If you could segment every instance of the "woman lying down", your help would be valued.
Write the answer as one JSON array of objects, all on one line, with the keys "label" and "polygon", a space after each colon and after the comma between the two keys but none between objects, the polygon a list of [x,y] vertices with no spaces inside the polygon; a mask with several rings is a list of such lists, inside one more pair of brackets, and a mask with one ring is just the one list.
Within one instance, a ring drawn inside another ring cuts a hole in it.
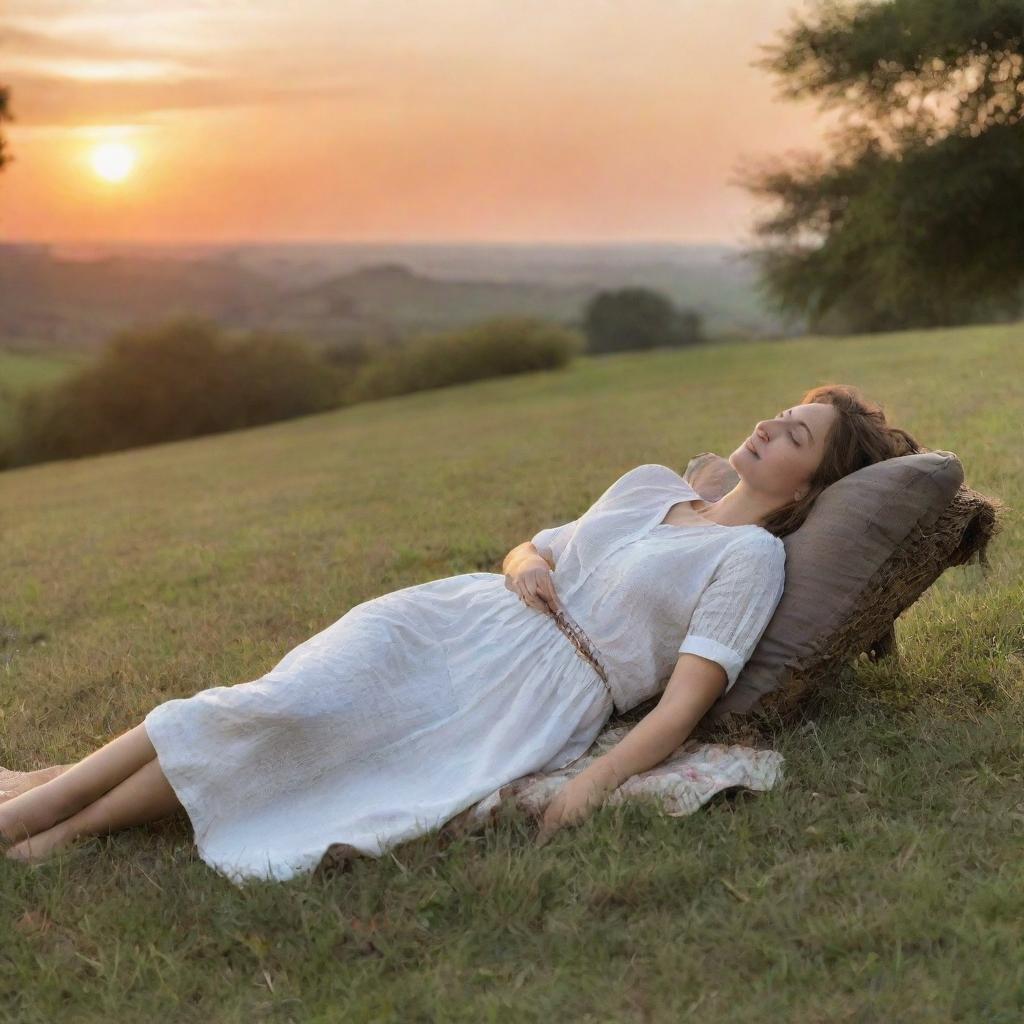
[{"label": "woman lying down", "polygon": [[713,703],[732,686],[763,633],[784,590],[785,550],[781,538],[800,527],[822,489],[868,464],[919,450],[911,435],[888,424],[882,410],[851,387],[827,384],[757,424],[728,457],[740,481],[718,501],[706,503],[680,475],[663,464],[641,464],[623,474],[576,520],[541,531],[508,553],[500,573],[474,572],[426,582],[369,599],[287,653],[268,673],[252,681],[208,689],[154,706],[139,724],[61,772],[51,769],[25,776],[24,791],[0,802],[0,838],[10,859],[37,863],[83,837],[106,834],[186,812],[201,859],[238,885],[248,879],[284,880],[315,868],[329,845],[344,842],[372,857],[435,828],[514,778],[564,767],[587,751],[609,718],[659,694],[658,703],[620,742],[565,784],[544,812],[539,839],[581,820],[623,781],[658,764],[683,743]]}]

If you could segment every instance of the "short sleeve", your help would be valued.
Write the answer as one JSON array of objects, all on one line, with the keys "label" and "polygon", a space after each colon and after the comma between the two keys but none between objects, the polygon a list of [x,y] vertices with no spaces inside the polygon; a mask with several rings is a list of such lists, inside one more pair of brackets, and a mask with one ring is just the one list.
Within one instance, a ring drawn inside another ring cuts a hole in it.
[{"label": "short sleeve", "polygon": [[751,542],[743,541],[733,546],[723,559],[714,576],[702,593],[691,618],[687,634],[678,653],[693,653],[720,664],[727,674],[726,693],[730,689],[764,633],[783,594],[785,578],[785,548],[781,540],[765,530]]},{"label": "short sleeve", "polygon": [[550,555],[553,562],[557,564],[563,552],[579,521],[578,519],[570,522],[541,530],[531,538],[531,543],[546,556]]}]

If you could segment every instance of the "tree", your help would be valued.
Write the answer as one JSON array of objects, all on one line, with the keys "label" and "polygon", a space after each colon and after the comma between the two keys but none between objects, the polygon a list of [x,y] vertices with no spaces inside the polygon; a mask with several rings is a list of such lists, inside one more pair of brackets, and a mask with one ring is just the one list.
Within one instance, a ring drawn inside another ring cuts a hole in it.
[{"label": "tree", "polygon": [[[0,86],[0,125],[5,120],[13,121],[14,118],[9,109],[9,98],[10,96],[9,87],[4,86]],[[13,161],[14,158],[5,153],[6,143],[1,132],[0,134],[0,170],[6,164]]]},{"label": "tree", "polygon": [[690,310],[678,310],[669,299],[657,291],[640,287],[628,287],[619,290],[599,291],[588,303],[584,312],[584,329],[588,342],[588,350],[593,353],[680,346],[702,341],[700,315]]},{"label": "tree", "polygon": [[782,78],[784,98],[818,97],[822,107],[840,110],[840,126],[828,136],[830,155],[802,154],[740,174],[739,183],[758,196],[780,204],[775,213],[756,222],[755,234],[767,243],[745,254],[760,268],[762,290],[780,313],[806,315],[813,330],[829,324],[837,330],[888,330],[914,326],[938,326],[1020,316],[1024,290],[1024,0],[818,0],[815,12],[796,21],[757,64]]}]

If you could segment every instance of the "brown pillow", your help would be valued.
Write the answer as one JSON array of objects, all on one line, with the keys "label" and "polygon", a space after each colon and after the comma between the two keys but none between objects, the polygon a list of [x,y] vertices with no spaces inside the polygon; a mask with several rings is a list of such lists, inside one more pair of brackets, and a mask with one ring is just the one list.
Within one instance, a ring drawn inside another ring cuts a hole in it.
[{"label": "brown pillow", "polygon": [[[709,709],[704,721],[713,722],[732,712],[743,714],[763,703],[785,710],[808,684],[853,655],[873,648],[889,631],[897,615],[914,601],[948,565],[968,560],[962,546],[972,518],[986,511],[984,498],[963,487],[963,468],[952,452],[932,451],[890,459],[866,467],[834,483],[819,496],[802,527],[782,539],[787,551],[785,592],[760,641],[732,688]],[[684,476],[705,500],[717,500],[739,480],[728,461],[710,452],[692,458]],[[990,519],[986,529],[973,531],[982,548],[994,529]],[[978,500],[952,508],[959,491]],[[768,694],[786,699],[762,702]],[[943,530],[934,528],[945,512]]]}]

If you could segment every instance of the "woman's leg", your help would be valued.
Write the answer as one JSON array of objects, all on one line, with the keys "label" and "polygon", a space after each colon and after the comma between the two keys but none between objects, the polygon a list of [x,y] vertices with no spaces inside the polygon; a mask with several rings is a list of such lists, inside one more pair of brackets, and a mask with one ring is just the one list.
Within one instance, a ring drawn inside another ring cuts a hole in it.
[{"label": "woman's leg", "polygon": [[142,723],[141,723],[84,758],[56,777],[0,805],[0,840],[17,841],[46,830],[92,803],[157,756]]},{"label": "woman's leg", "polygon": [[13,846],[6,853],[7,858],[34,862],[43,860],[56,851],[70,845],[77,838],[82,836],[101,835],[168,817],[183,808],[155,758],[84,808],[50,828],[35,834]]}]

